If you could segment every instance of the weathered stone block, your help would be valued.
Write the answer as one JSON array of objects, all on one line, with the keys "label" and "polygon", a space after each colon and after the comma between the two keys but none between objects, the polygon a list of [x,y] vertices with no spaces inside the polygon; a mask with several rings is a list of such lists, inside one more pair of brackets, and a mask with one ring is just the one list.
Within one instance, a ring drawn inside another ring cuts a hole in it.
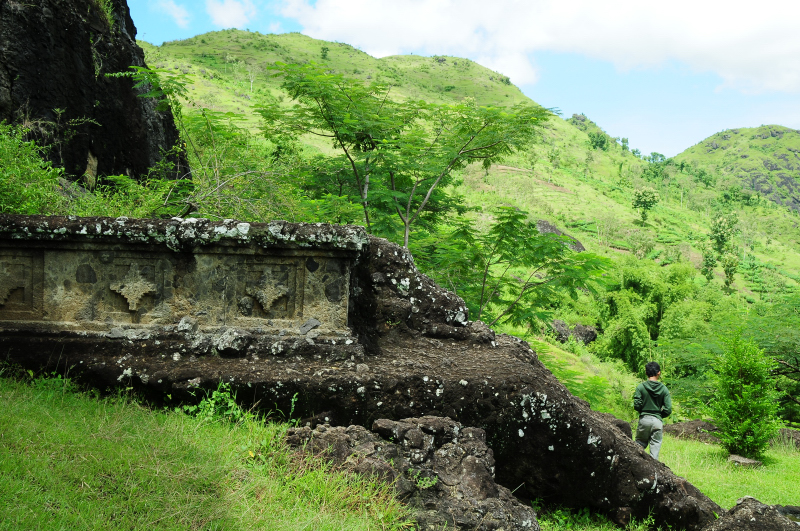
[{"label": "weathered stone block", "polygon": [[[0,218],[0,323],[6,343],[12,335],[20,346],[28,338],[51,337],[60,344],[72,340],[76,346],[88,339],[93,347],[112,340],[151,341],[166,354],[244,356],[249,346],[269,344],[269,351],[278,354],[292,349],[286,344],[304,334],[303,346],[356,340],[347,325],[350,272],[354,260],[367,239],[362,229],[351,227],[317,226],[303,233],[303,226],[279,222],[255,225],[230,221],[214,223],[199,219],[139,220],[96,218],[51,218],[4,216]],[[313,339],[306,333],[314,329]]]}]

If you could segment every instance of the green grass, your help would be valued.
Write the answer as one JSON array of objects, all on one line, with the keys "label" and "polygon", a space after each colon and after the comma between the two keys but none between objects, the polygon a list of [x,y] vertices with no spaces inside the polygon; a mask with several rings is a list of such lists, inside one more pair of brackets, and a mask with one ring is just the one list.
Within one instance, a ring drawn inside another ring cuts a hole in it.
[{"label": "green grass", "polygon": [[0,513],[0,529],[175,529],[376,530],[405,528],[408,522],[406,509],[392,497],[390,487],[373,484],[357,476],[333,471],[327,466],[291,453],[281,442],[287,425],[249,421],[237,424],[201,421],[184,413],[152,411],[124,398],[98,399],[73,391],[68,380],[39,379],[30,384],[7,378],[0,378]]},{"label": "green grass", "polygon": [[728,455],[721,446],[683,439],[677,439],[666,434],[659,458],[676,474],[685,478],[722,507],[728,509],[735,505],[737,499],[749,495],[767,504],[796,505],[800,499],[800,487],[797,482],[800,477],[800,451],[787,444],[778,444],[766,452],[763,467],[751,469],[737,467],[727,462]]},{"label": "green grass", "polygon": [[[578,531],[617,531],[621,529],[604,515],[593,513],[587,509],[577,510],[572,510],[555,507],[551,508],[537,507],[537,518],[541,531],[559,531],[563,530]],[[653,520],[649,518],[642,521],[633,520],[625,529],[631,531],[647,531],[653,527]]]}]

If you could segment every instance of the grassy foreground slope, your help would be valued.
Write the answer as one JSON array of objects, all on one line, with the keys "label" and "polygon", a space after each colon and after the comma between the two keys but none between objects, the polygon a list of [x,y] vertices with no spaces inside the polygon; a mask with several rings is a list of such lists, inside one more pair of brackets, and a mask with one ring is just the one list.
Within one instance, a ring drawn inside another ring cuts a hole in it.
[{"label": "grassy foreground slope", "polygon": [[76,392],[69,380],[40,378],[29,383],[0,376],[0,508],[0,529],[142,529],[193,529],[356,530],[360,531],[406,529],[411,527],[405,507],[393,498],[391,488],[350,474],[333,471],[321,463],[307,460],[289,450],[282,442],[287,425],[250,420],[234,424],[219,419],[201,420],[179,412],[150,410],[125,397],[100,399]]},{"label": "grassy foreground slope", "polygon": [[[231,529],[387,531],[414,528],[406,509],[391,496],[391,489],[361,477],[334,471],[325,465],[288,451],[281,441],[287,426],[250,419],[235,424],[218,418],[202,420],[177,411],[152,411],[123,396],[100,399],[77,391],[69,380],[38,378],[29,382],[0,376],[0,474],[0,529]],[[764,468],[742,469],[729,464],[718,446],[666,437],[662,457],[673,470],[691,481],[723,507],[731,507],[740,496],[751,495],[766,503],[796,504],[796,478],[800,470],[800,452],[786,444],[767,451]],[[540,507],[537,516],[543,530],[611,531],[617,528],[604,517],[585,510],[572,511],[551,507]],[[649,529],[647,522],[629,526],[630,531]]]}]

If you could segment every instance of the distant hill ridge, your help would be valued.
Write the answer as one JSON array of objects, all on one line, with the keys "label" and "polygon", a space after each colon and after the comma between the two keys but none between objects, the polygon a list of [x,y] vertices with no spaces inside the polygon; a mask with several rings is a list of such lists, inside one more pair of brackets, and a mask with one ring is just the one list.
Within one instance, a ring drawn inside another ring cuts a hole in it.
[{"label": "distant hill ridge", "polygon": [[727,183],[741,185],[743,189],[755,192],[775,203],[783,205],[796,211],[800,210],[800,130],[774,125],[763,125],[755,128],[730,129],[714,134],[676,156],[674,160],[687,162],[717,173]]}]

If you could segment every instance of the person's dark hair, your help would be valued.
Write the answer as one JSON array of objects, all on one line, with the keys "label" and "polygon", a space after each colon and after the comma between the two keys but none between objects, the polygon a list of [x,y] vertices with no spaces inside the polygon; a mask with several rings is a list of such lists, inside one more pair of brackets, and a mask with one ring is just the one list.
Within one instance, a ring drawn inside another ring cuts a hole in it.
[{"label": "person's dark hair", "polygon": [[659,363],[653,361],[646,364],[645,369],[647,377],[655,376],[661,371]]}]

